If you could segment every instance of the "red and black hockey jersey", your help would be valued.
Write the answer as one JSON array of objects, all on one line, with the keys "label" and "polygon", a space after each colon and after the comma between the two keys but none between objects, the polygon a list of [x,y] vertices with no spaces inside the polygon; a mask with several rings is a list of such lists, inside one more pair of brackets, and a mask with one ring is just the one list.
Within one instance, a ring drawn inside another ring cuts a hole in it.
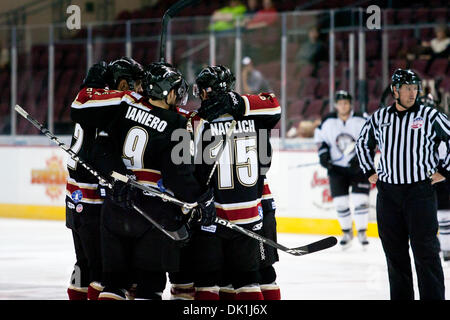
[{"label": "red and black hockey jersey", "polygon": [[174,195],[182,200],[189,202],[195,202],[201,193],[202,189],[193,175],[194,169],[193,164],[186,163],[176,164],[171,157],[173,147],[180,141],[172,141],[172,133],[176,130],[185,130],[187,120],[176,112],[153,106],[142,96],[132,91],[120,91],[101,89],[93,94],[86,90],[82,90],[72,105],[71,110],[72,120],[84,126],[91,127],[96,127],[107,133],[119,154],[118,155],[127,169],[132,170],[136,176],[138,181]]},{"label": "red and black hockey jersey", "polygon": [[[226,143],[215,172],[211,180],[210,184],[214,189],[216,211],[218,216],[237,224],[246,224],[255,222],[261,219],[262,213],[262,203],[265,175],[271,160],[271,149],[269,141],[270,130],[275,127],[281,116],[281,109],[278,101],[273,94],[261,94],[259,95],[243,95],[245,106],[245,113],[243,118],[237,120],[236,126],[230,140]],[[196,163],[199,168],[197,169],[204,182],[208,177],[219,150],[223,147],[225,136],[233,118],[227,114],[211,122],[200,120],[195,129],[196,151]]]}]

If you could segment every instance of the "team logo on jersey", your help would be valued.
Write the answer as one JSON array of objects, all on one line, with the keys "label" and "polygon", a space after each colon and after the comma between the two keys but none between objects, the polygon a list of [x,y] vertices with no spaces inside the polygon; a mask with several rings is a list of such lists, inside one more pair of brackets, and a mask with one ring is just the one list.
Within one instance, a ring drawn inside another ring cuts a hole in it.
[{"label": "team logo on jersey", "polygon": [[336,138],[336,145],[337,147],[340,151],[342,154],[346,150],[348,146],[355,143],[355,139],[349,134],[345,133],[340,133]]},{"label": "team logo on jersey", "polygon": [[257,209],[258,207],[258,214],[262,219],[263,215],[263,209],[261,205],[258,205]]},{"label": "team logo on jersey", "polygon": [[256,231],[261,229],[263,225],[263,222],[262,222],[255,224],[252,228],[253,231]]},{"label": "team logo on jersey", "polygon": [[75,205],[71,202],[68,201],[67,203],[67,207],[70,209],[75,209]]},{"label": "team logo on jersey", "polygon": [[79,190],[75,190],[71,195],[71,197],[75,204],[81,201],[83,197],[82,191],[78,189]]},{"label": "team logo on jersey", "polygon": [[83,210],[83,206],[81,203],[76,206],[76,211],[77,213],[81,213]]},{"label": "team logo on jersey", "polygon": [[420,129],[424,124],[424,119],[421,117],[417,117],[414,119],[413,120],[411,124],[411,129]]}]

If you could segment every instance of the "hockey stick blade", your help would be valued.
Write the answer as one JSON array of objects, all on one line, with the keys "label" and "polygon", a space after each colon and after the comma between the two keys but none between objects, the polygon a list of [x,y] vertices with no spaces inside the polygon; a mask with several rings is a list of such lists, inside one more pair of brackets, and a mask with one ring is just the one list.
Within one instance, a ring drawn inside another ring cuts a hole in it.
[{"label": "hockey stick blade", "polygon": [[311,253],[327,249],[332,247],[336,245],[338,241],[336,237],[331,236],[309,244],[295,248],[288,249],[286,252],[297,256],[305,255]]},{"label": "hockey stick blade", "polygon": [[333,246],[337,243],[337,239],[334,237],[329,237],[310,244],[295,248],[288,248],[270,239],[264,237],[256,233],[232,223],[227,220],[216,216],[216,223],[232,229],[263,243],[295,256],[300,256],[308,254],[317,251],[323,250],[329,248]]}]

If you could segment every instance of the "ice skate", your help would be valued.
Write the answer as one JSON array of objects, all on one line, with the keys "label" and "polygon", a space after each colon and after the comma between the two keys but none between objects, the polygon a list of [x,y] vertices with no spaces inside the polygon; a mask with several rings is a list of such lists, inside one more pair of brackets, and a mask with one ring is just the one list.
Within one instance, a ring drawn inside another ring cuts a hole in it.
[{"label": "ice skate", "polygon": [[443,259],[445,262],[449,262],[450,260],[450,251],[443,251],[442,254],[443,255]]},{"label": "ice skate", "polygon": [[360,231],[358,231],[358,235],[357,236],[360,243],[363,247],[365,249],[369,243],[368,239],[367,238],[366,231],[364,230]]},{"label": "ice skate", "polygon": [[340,244],[343,250],[344,250],[348,249],[351,245],[351,243],[353,239],[353,232],[351,231],[346,231],[348,232],[344,232],[343,236],[340,241]]}]

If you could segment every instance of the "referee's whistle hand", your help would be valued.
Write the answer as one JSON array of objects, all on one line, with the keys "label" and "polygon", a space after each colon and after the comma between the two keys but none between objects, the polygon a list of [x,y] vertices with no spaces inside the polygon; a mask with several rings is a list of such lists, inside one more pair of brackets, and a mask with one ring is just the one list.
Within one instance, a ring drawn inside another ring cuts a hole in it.
[{"label": "referee's whistle hand", "polygon": [[368,180],[369,180],[370,183],[374,184],[376,183],[378,179],[378,175],[376,173],[372,175],[371,175]]},{"label": "referee's whistle hand", "polygon": [[438,172],[434,173],[430,178],[431,180],[431,184],[433,184],[441,182],[445,180],[446,178]]}]

